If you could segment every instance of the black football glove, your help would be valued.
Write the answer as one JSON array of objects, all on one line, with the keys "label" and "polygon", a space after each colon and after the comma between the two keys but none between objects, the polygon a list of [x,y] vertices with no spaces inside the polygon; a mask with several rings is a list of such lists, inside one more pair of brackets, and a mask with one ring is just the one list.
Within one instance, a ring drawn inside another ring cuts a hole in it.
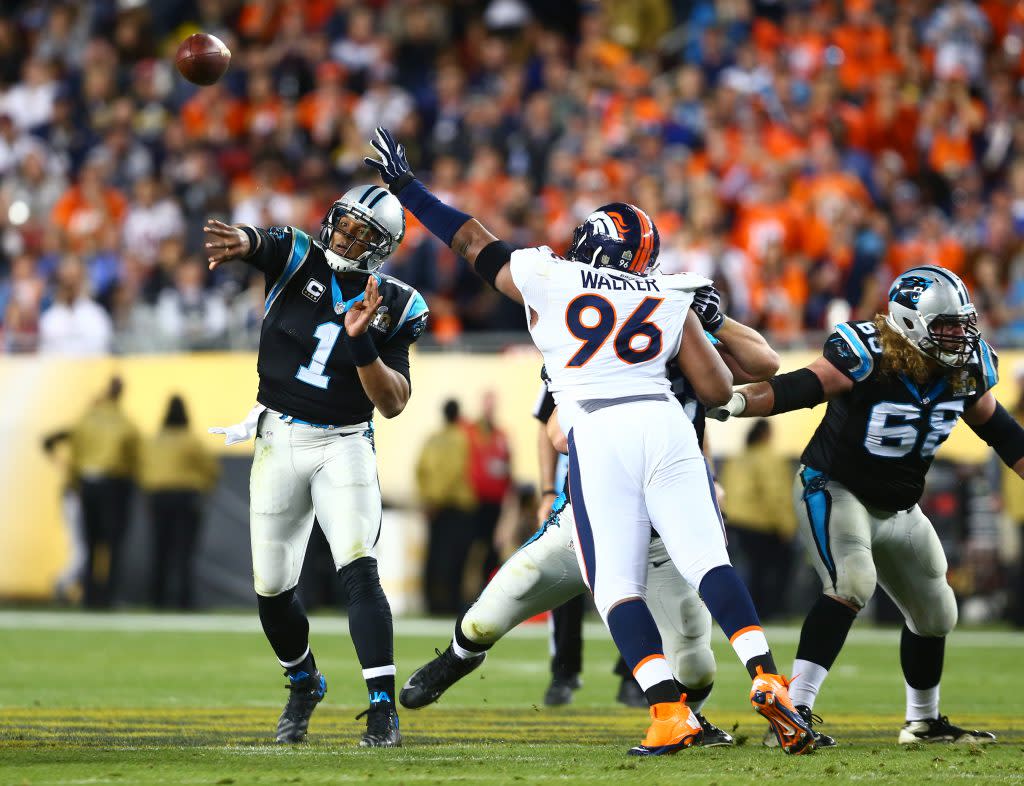
[{"label": "black football glove", "polygon": [[721,307],[721,295],[713,285],[708,285],[697,289],[694,293],[693,300],[690,307],[696,313],[703,328],[713,335],[724,323],[725,315]]},{"label": "black football glove", "polygon": [[380,158],[364,158],[364,163],[376,169],[379,173],[381,178],[393,194],[397,194],[402,188],[414,179],[411,169],[406,156],[404,145],[398,143],[390,131],[382,127],[377,127],[375,131],[376,138],[369,142]]}]

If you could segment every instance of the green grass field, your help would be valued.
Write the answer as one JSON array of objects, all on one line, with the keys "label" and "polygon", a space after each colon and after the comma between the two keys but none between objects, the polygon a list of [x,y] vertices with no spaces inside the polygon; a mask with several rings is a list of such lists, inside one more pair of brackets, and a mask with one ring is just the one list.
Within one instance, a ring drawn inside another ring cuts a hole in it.
[{"label": "green grass field", "polygon": [[[248,784],[369,782],[375,784],[490,783],[667,783],[670,777],[707,786],[783,781],[792,784],[848,783],[1024,783],[1024,710],[1015,686],[1024,635],[995,631],[959,631],[950,639],[942,706],[955,722],[996,731],[1001,743],[981,749],[962,746],[898,747],[894,740],[902,721],[903,685],[898,663],[898,632],[857,626],[816,707],[843,747],[804,757],[789,757],[759,745],[764,725],[747,704],[748,678],[720,635],[716,644],[720,671],[706,714],[743,742],[738,748],[685,751],[664,759],[634,760],[624,754],[646,729],[646,713],[614,704],[613,647],[601,628],[589,622],[583,687],[571,708],[547,709],[539,703],[547,680],[547,649],[543,626],[528,626],[497,646],[485,664],[433,707],[401,715],[405,747],[392,750],[361,750],[355,746],[364,722],[353,720],[366,697],[343,619],[322,616],[313,619],[313,646],[330,688],[314,717],[308,744],[287,748],[271,744],[276,719],[285,698],[284,681],[253,615],[197,617],[0,612],[0,784]],[[448,623],[399,619],[396,646],[400,681],[447,642]],[[781,664],[792,663],[797,628],[768,629]]]}]

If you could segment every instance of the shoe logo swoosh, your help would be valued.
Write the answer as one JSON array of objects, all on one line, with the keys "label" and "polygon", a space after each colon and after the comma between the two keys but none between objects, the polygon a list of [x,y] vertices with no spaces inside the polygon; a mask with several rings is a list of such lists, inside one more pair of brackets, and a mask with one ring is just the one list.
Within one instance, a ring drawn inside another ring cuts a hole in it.
[{"label": "shoe logo swoosh", "polygon": [[665,559],[660,561],[655,561],[651,563],[651,567],[657,568],[665,564],[671,560],[669,559]]}]

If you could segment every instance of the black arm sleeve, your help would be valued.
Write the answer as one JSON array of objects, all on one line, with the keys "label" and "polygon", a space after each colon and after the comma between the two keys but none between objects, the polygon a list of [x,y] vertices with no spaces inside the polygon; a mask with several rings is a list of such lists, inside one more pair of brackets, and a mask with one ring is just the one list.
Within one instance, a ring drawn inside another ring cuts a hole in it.
[{"label": "black arm sleeve", "polygon": [[537,401],[534,408],[533,415],[536,419],[546,424],[551,417],[556,406],[553,396],[548,389],[546,384],[543,384],[539,392]]},{"label": "black arm sleeve", "polygon": [[415,339],[402,331],[379,349],[379,357],[385,365],[403,376],[411,387],[409,348]]},{"label": "black arm sleeve", "polygon": [[1002,405],[997,402],[995,410],[992,415],[985,423],[971,426],[975,433],[994,449],[1002,461],[1011,468],[1024,456],[1024,430]]},{"label": "black arm sleeve", "polygon": [[281,275],[288,261],[291,251],[294,230],[290,227],[272,227],[265,229],[248,225],[239,226],[249,239],[250,245],[250,252],[244,261],[263,272],[267,277],[269,281],[274,281]]},{"label": "black arm sleeve", "polygon": [[496,240],[482,249],[475,260],[475,270],[487,283],[496,289],[496,279],[499,272],[510,260],[513,247],[504,241]]},{"label": "black arm sleeve", "polygon": [[813,408],[824,401],[824,389],[820,380],[814,372],[809,369],[806,368],[776,376],[767,381],[774,393],[774,401],[770,416],[802,408]]}]

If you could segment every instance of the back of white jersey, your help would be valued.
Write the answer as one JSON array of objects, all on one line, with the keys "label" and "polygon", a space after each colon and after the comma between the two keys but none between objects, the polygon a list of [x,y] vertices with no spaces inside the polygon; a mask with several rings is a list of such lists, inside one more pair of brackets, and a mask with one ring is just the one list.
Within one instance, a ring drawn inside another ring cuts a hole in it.
[{"label": "back of white jersey", "polygon": [[590,399],[606,399],[637,395],[672,394],[665,370],[666,362],[678,353],[684,324],[694,289],[712,282],[694,275],[638,277],[559,258],[548,246],[518,250],[511,255],[511,276],[524,297],[531,336],[542,353],[551,382],[549,388],[563,412],[566,403]]}]

